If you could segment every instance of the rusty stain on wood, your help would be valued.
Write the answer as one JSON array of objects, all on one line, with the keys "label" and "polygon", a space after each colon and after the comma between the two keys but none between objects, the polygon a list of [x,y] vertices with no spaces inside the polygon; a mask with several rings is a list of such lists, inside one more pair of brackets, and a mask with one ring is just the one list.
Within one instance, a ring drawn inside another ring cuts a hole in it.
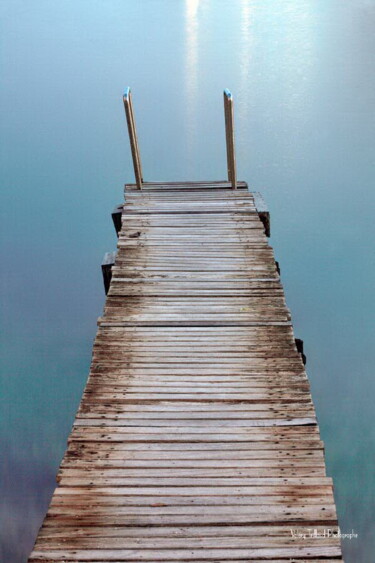
[{"label": "rusty stain on wood", "polygon": [[269,233],[269,213],[240,181],[235,192],[229,182],[180,183],[142,183],[142,192],[134,185],[126,186],[126,197],[122,212],[122,226],[103,315],[99,320],[90,373],[58,475],[58,484],[29,562],[113,561],[230,562],[250,561],[332,563],[342,561],[339,538],[326,536],[325,530],[338,527],[331,479],[326,476],[323,447],[302,359],[301,340],[296,342],[274,257],[265,235]]}]

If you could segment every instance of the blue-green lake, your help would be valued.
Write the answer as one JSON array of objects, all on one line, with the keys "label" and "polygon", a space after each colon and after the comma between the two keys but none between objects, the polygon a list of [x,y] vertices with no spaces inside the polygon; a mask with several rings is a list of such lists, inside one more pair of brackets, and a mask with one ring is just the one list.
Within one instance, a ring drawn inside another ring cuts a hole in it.
[{"label": "blue-green lake", "polygon": [[0,8],[1,64],[1,318],[2,322],[1,379],[1,453],[0,560],[6,563],[26,562],[53,491],[54,480],[88,373],[92,344],[104,300],[100,263],[105,252],[116,248],[116,238],[109,212],[123,197],[123,183],[134,180],[121,94],[128,84],[132,88],[145,180],[221,180],[226,176],[222,91],[227,86],[234,94],[238,176],[264,195],[271,212],[272,239],[297,337],[304,339],[308,371],[326,453],[328,475],[333,476],[341,532],[355,531],[359,538],[344,541],[345,563],[371,563],[375,552],[374,455],[374,340],[375,68],[375,0],[63,0],[4,0]]}]

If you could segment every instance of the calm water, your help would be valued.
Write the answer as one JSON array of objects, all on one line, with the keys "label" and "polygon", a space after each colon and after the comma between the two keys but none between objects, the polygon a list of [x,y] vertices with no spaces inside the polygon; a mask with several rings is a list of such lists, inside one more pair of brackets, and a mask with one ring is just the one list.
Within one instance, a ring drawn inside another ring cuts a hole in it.
[{"label": "calm water", "polygon": [[347,563],[370,563],[374,553],[374,370],[374,252],[375,12],[374,0],[189,0],[107,1],[101,0],[29,1],[5,0],[1,8],[2,127],[1,150],[2,180],[2,317],[3,323],[1,396],[2,562],[25,562],[47,507],[54,485],[54,479],[87,375],[93,339],[104,298],[99,264],[105,251],[115,249],[115,235],[110,218],[111,208],[122,200],[122,184],[134,179],[125,130],[121,95],[126,84],[132,87],[146,180],[223,179],[226,171],[222,108],[222,88],[229,87],[235,95],[237,153],[239,177],[264,194],[271,211],[272,239],[298,337],[304,338],[313,395],[327,452],[328,474],[333,476],[340,524],[344,532],[355,530],[360,538],[343,543]]}]

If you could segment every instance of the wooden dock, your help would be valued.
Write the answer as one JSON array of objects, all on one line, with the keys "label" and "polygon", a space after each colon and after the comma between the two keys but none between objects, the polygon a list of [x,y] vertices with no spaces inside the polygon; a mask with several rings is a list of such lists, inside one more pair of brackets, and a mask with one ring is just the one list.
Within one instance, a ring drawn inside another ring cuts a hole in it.
[{"label": "wooden dock", "polygon": [[303,362],[297,348],[272,250],[268,243],[253,197],[243,182],[233,191],[228,183],[144,184],[142,191],[127,185],[117,254],[103,316],[99,320],[90,374],[58,476],[58,484],[29,562],[215,562],[266,561],[270,563],[302,562],[325,563],[342,561],[339,540],[329,534],[338,527],[330,477],[326,476],[324,454]]}]

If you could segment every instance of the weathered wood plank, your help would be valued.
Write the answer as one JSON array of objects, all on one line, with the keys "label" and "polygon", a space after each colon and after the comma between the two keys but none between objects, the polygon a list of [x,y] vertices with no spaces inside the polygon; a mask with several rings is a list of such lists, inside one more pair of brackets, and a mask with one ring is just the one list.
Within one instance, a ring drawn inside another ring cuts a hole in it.
[{"label": "weathered wood plank", "polygon": [[66,549],[58,550],[35,551],[30,559],[31,563],[42,561],[57,561],[64,557],[64,561],[68,560],[77,561],[184,561],[211,560],[215,561],[228,560],[233,561],[233,558],[258,560],[282,557],[281,563],[285,563],[285,558],[308,557],[310,562],[312,557],[326,556],[341,556],[341,551],[338,546],[316,547],[304,547],[294,546],[289,547],[242,549],[232,548],[228,550],[219,549],[195,549],[175,550],[171,549],[161,550],[134,549],[112,550],[105,549],[97,550],[70,550]]}]

